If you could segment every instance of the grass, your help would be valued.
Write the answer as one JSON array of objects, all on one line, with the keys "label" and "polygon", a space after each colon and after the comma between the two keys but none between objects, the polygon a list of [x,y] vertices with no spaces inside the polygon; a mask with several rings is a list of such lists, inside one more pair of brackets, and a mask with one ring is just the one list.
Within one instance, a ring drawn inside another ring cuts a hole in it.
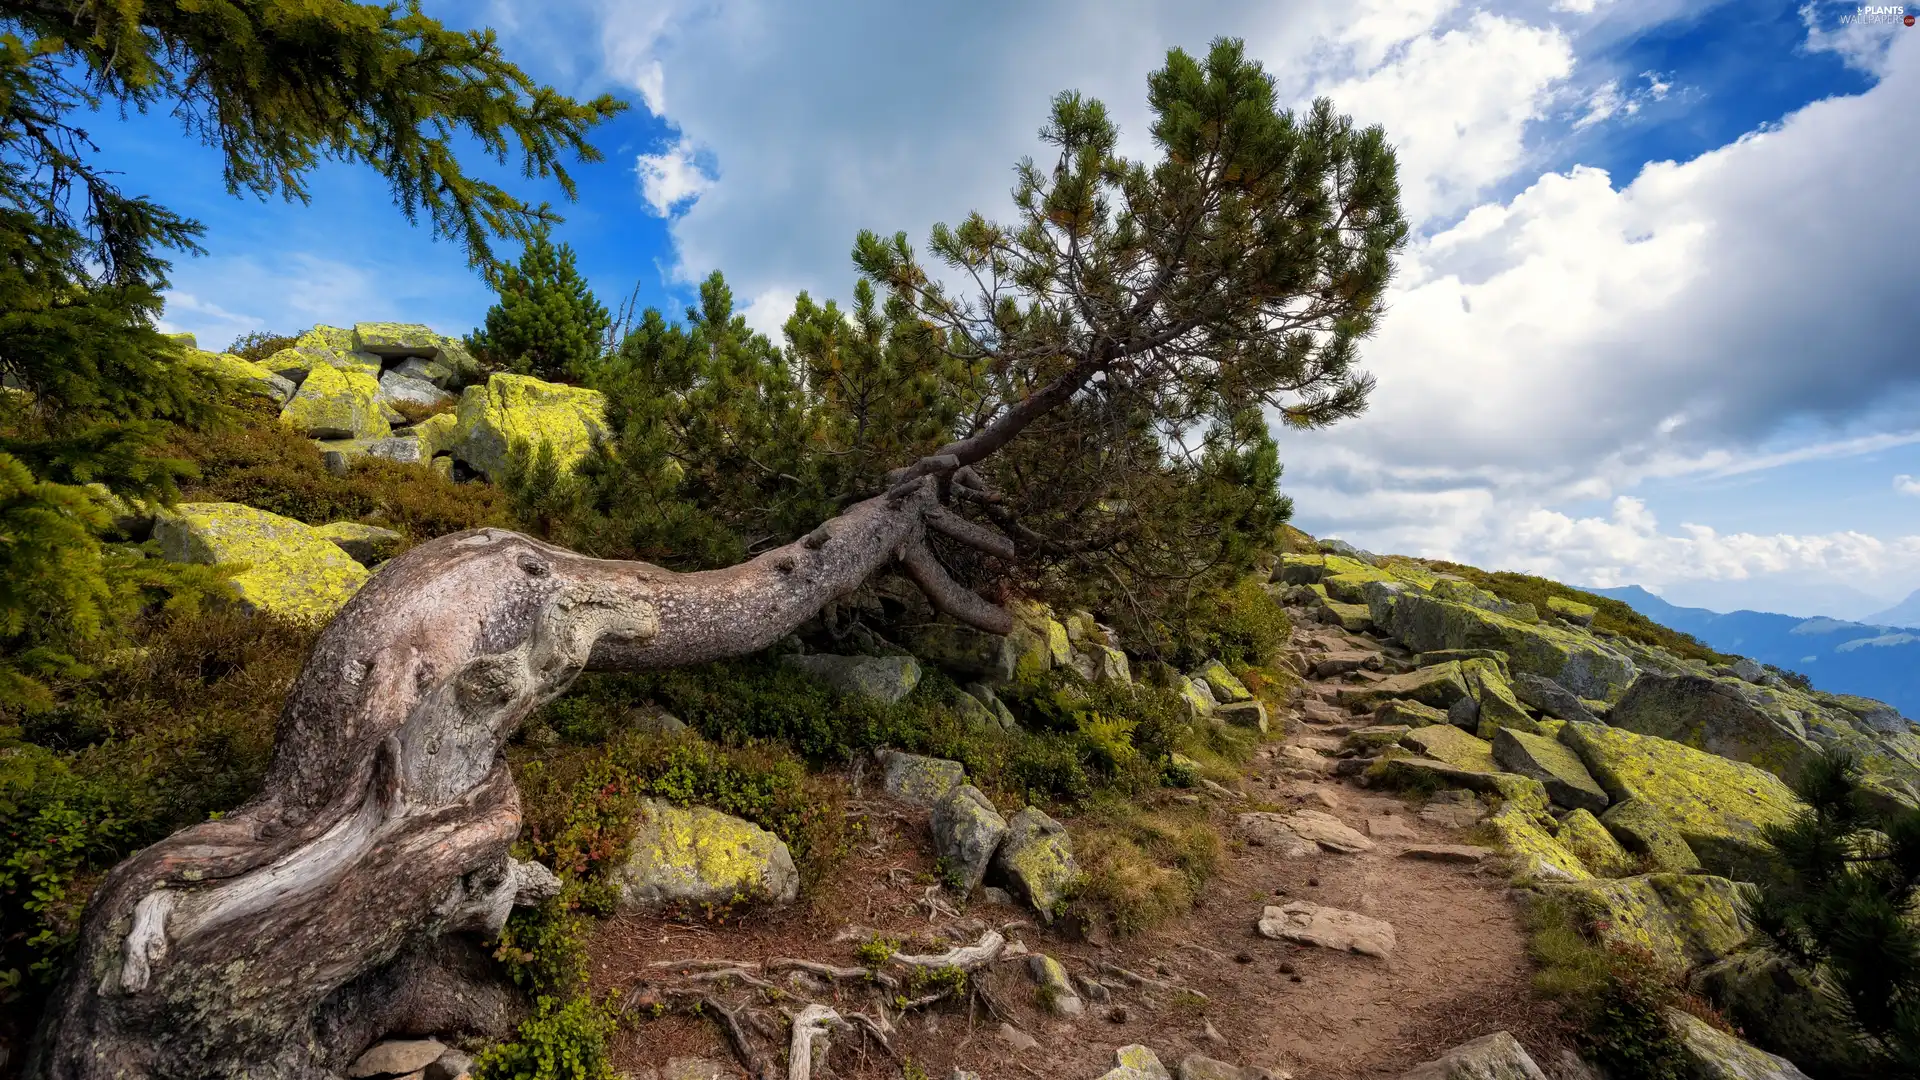
[{"label": "grass", "polygon": [[1216,869],[1222,853],[1221,839],[1202,807],[1150,809],[1129,800],[1112,799],[1099,801],[1074,820],[1075,849],[1085,877],[1073,902],[1074,911],[1101,920],[1121,934],[1136,934],[1187,913]]},{"label": "grass", "polygon": [[1470,566],[1437,560],[1416,560],[1433,570],[1454,574],[1505,599],[1518,603],[1531,603],[1542,614],[1548,612],[1547,599],[1554,596],[1593,606],[1597,611],[1591,626],[1654,647],[1659,647],[1686,659],[1694,659],[1716,664],[1730,662],[1731,658],[1716,652],[1694,637],[1654,622],[1619,600],[1594,594],[1539,577],[1511,572],[1489,572]]}]

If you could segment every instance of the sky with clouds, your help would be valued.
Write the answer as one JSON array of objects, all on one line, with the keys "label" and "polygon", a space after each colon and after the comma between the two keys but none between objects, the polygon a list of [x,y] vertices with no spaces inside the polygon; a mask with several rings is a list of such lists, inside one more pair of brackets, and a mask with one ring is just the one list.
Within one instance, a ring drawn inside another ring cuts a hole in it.
[{"label": "sky with clouds", "polygon": [[[1201,51],[1215,35],[1241,36],[1294,105],[1324,94],[1360,121],[1383,124],[1397,148],[1413,238],[1401,263],[1383,328],[1363,353],[1380,386],[1368,415],[1328,431],[1279,435],[1300,526],[1373,548],[1540,573],[1583,585],[1643,584],[1679,603],[1861,618],[1920,587],[1920,109],[1920,28],[1855,20],[1855,4],[1654,0],[1257,2],[1085,0],[951,5],[753,0],[427,0],[427,11],[455,24],[489,25],[533,74],[577,94],[613,90],[636,105],[599,134],[606,161],[579,169],[581,196],[561,229],[599,293],[677,311],[709,270],[724,269],[751,322],[775,334],[798,291],[843,298],[851,292],[850,241],[861,227],[922,238],[935,221],[1008,213],[1013,162],[1034,152],[1049,96],[1070,87],[1104,99],[1120,124],[1124,153],[1151,157],[1144,81],[1173,45]],[[159,117],[136,117],[94,132],[133,185],[208,222],[208,254],[177,266],[168,320],[218,344],[245,330],[396,317],[458,331],[479,321],[489,299],[456,250],[406,223],[376,177],[342,167],[322,170],[308,206],[234,199],[218,191],[218,161]]]}]

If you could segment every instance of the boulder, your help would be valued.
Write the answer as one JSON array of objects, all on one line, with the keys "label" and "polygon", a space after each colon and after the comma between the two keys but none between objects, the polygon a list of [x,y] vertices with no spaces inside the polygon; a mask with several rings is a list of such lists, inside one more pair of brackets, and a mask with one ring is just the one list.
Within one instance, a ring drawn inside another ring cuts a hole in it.
[{"label": "boulder", "polygon": [[1834,1002],[1842,1000],[1830,986],[1816,984],[1767,947],[1747,947],[1696,971],[1689,979],[1689,989],[1707,999],[1753,1044],[1793,1061],[1815,1076],[1869,1076],[1874,1065],[1869,1050],[1837,1013]]},{"label": "boulder", "polygon": [[961,898],[967,897],[982,884],[993,856],[1009,830],[1007,824],[987,797],[972,785],[962,784],[933,806],[930,822],[935,851],[943,865],[948,882]]},{"label": "boulder", "polygon": [[265,366],[232,354],[196,351],[187,354],[185,361],[188,365],[209,372],[241,389],[262,395],[282,406],[295,394],[295,384],[289,379]]},{"label": "boulder", "polygon": [[1525,672],[1552,679],[1581,697],[1615,701],[1633,680],[1636,670],[1630,658],[1584,633],[1528,622],[1469,605],[1411,592],[1402,595],[1394,604],[1391,634],[1417,653],[1448,649],[1490,649],[1506,653],[1513,673]]},{"label": "boulder", "polygon": [[1860,726],[1871,733],[1890,735],[1912,735],[1914,725],[1891,705],[1877,700],[1858,696],[1814,691],[1809,696],[1820,704],[1849,713]]},{"label": "boulder", "polygon": [[351,371],[323,364],[310,371],[281,413],[280,420],[309,437],[324,439],[375,439],[388,437],[391,429],[379,406],[379,384],[374,377],[360,371]]},{"label": "boulder", "polygon": [[1449,706],[1446,713],[1446,719],[1448,724],[1466,731],[1478,732],[1480,725],[1480,710],[1478,701],[1470,696],[1458,699]]},{"label": "boulder", "polygon": [[1388,724],[1364,727],[1350,732],[1343,739],[1342,748],[1362,751],[1370,751],[1398,744],[1413,729],[1403,724]]},{"label": "boulder", "polygon": [[393,1039],[377,1043],[362,1054],[349,1067],[346,1075],[353,1080],[379,1077],[400,1076],[419,1072],[440,1058],[449,1049],[444,1043],[433,1039]]},{"label": "boulder", "polygon": [[483,385],[469,386],[460,396],[450,450],[456,458],[495,481],[504,476],[512,444],[523,441],[536,451],[541,444],[551,447],[556,465],[563,471],[570,470],[607,436],[604,398],[598,391],[550,383],[527,376],[494,373]]},{"label": "boulder", "polygon": [[458,373],[452,365],[437,359],[413,357],[403,360],[387,372],[401,377],[425,382],[444,390],[450,389],[457,383]]},{"label": "boulder", "polygon": [[1469,689],[1459,662],[1449,662],[1391,676],[1376,682],[1355,686],[1343,686],[1336,690],[1336,703],[1349,707],[1369,707],[1390,698],[1403,698],[1444,710],[1462,698],[1469,696]]},{"label": "boulder", "polygon": [[1256,928],[1262,937],[1386,958],[1390,956],[1396,944],[1393,927],[1388,923],[1362,914],[1303,901],[1293,901],[1284,905],[1265,907]]},{"label": "boulder", "polygon": [[1807,1075],[1785,1058],[1770,1054],[1719,1030],[1683,1010],[1667,1009],[1663,1016],[1693,1062],[1700,1080],[1808,1080]]},{"label": "boulder", "polygon": [[1266,811],[1253,811],[1238,815],[1236,821],[1238,830],[1250,845],[1264,848],[1281,858],[1302,858],[1318,854],[1320,850],[1319,845],[1300,836],[1288,824],[1287,815]]},{"label": "boulder", "polygon": [[295,385],[302,383],[315,366],[347,366],[339,353],[321,346],[297,344],[274,353],[259,363],[264,367]]},{"label": "boulder", "polygon": [[1319,619],[1325,624],[1337,626],[1346,631],[1357,633],[1368,629],[1373,623],[1370,608],[1365,605],[1344,603],[1330,600],[1322,600],[1319,605],[1320,610]]},{"label": "boulder", "polygon": [[405,464],[423,464],[431,455],[424,441],[408,434],[372,439],[335,439],[315,440],[325,459],[338,454],[342,474],[347,464],[356,459],[373,457]]},{"label": "boulder", "polygon": [[1027,903],[1048,923],[1059,913],[1081,876],[1074,857],[1071,839],[1065,827],[1036,808],[1028,807],[1013,816],[1008,823],[1009,831],[993,861],[993,870],[1013,895]]},{"label": "boulder", "polygon": [[1128,659],[1125,653],[1114,647],[1089,640],[1075,644],[1070,655],[1070,666],[1089,681],[1125,684],[1132,682]]},{"label": "boulder", "polygon": [[312,348],[325,351],[343,353],[355,351],[353,331],[349,329],[319,324],[295,338],[295,347]]},{"label": "boulder", "polygon": [[1852,749],[1864,768],[1862,786],[1884,809],[1920,805],[1920,739],[1904,734],[1882,734],[1862,724],[1848,711],[1830,708],[1811,696],[1791,689],[1761,687],[1737,678],[1693,675],[1648,675],[1638,679],[1608,717],[1610,725],[1682,743],[1718,756],[1757,765],[1779,776],[1792,776],[1826,746],[1837,745]]},{"label": "boulder", "polygon": [[1621,877],[1632,873],[1635,868],[1635,859],[1591,812],[1585,809],[1576,809],[1559,820],[1556,838],[1560,845],[1577,857],[1585,867],[1599,877]]},{"label": "boulder", "polygon": [[1564,901],[1579,918],[1595,927],[1604,939],[1645,949],[1675,972],[1683,972],[1698,965],[1710,963],[1739,949],[1753,932],[1742,915],[1742,887],[1729,879],[1703,874],[1657,873],[1631,877],[1542,884],[1544,894]]},{"label": "boulder", "polygon": [[970,693],[963,693],[952,699],[952,708],[956,715],[970,727],[991,728],[1001,728],[1001,721],[999,716],[977,697]]},{"label": "boulder", "polygon": [[976,682],[967,684],[964,688],[967,694],[976,700],[991,714],[996,725],[1009,732],[1016,732],[1020,730],[1019,722],[993,688],[981,683]]},{"label": "boulder", "polygon": [[1566,621],[1582,627],[1590,626],[1597,613],[1597,609],[1591,605],[1557,596],[1550,596],[1546,602],[1549,613]]},{"label": "boulder", "polygon": [[316,534],[337,546],[350,557],[363,565],[370,565],[388,558],[397,553],[404,539],[402,534],[393,530],[354,522],[336,522],[314,528]]},{"label": "boulder", "polygon": [[787,655],[782,661],[818,679],[843,696],[888,703],[898,702],[917,686],[921,675],[919,663],[911,656],[844,656],[832,654]]},{"label": "boulder", "polygon": [[1490,737],[1492,728],[1508,728],[1536,734],[1540,731],[1538,724],[1518,701],[1498,666],[1492,660],[1475,658],[1460,663],[1472,698],[1478,706],[1476,719],[1484,737]]},{"label": "boulder", "polygon": [[1375,628],[1386,628],[1392,625],[1394,605],[1398,597],[1410,587],[1403,583],[1386,581],[1371,581],[1361,589],[1366,600],[1369,621]]},{"label": "boulder", "polygon": [[959,762],[887,749],[877,750],[875,756],[882,769],[883,787],[890,795],[912,804],[930,807],[935,806],[966,784],[965,767]]},{"label": "boulder", "polygon": [[1553,803],[1568,809],[1584,809],[1593,813],[1604,811],[1611,800],[1578,758],[1566,745],[1552,739],[1503,727],[1494,731],[1491,746],[1494,760],[1503,770],[1540,780]]},{"label": "boulder", "polygon": [[367,581],[368,571],[341,549],[304,523],[236,503],[184,503],[157,513],[152,533],[165,559],[176,562],[206,564],[247,564],[247,568],[230,581],[242,607],[298,620],[325,621]]},{"label": "boulder", "polygon": [[1511,685],[1515,698],[1552,717],[1567,721],[1598,722],[1579,697],[1550,679],[1524,672],[1513,677]]},{"label": "boulder", "polygon": [[[1621,802],[1635,800],[1667,822],[1707,869],[1737,877],[1751,878],[1754,868],[1765,861],[1768,849],[1759,832],[1765,825],[1789,823],[1802,805],[1782,780],[1762,769],[1707,753],[1670,741],[1599,724],[1567,723],[1559,736],[1578,756],[1616,805],[1607,812],[1619,820]],[[1601,819],[1613,829],[1613,822],[1605,815]]]},{"label": "boulder", "polygon": [[1249,700],[1216,706],[1212,714],[1214,718],[1230,725],[1254,730],[1265,734],[1269,729],[1266,707],[1262,702]]},{"label": "boulder", "polygon": [[1282,823],[1299,837],[1336,853],[1358,853],[1373,850],[1376,846],[1372,841],[1331,814],[1316,810],[1300,810],[1283,816]]},{"label": "boulder", "polygon": [[355,323],[352,333],[352,350],[364,352],[387,359],[415,357],[431,359],[439,357],[441,337],[425,325],[376,322]]},{"label": "boulder", "polygon": [[1685,872],[1700,869],[1703,864],[1672,821],[1646,800],[1630,798],[1613,805],[1597,819],[1626,850],[1647,860],[1654,868],[1664,871]]},{"label": "boulder", "polygon": [[428,457],[452,452],[458,439],[458,419],[454,413],[448,412],[433,415],[412,426],[408,431],[411,436],[420,440]]},{"label": "boulder", "polygon": [[784,907],[798,898],[800,880],[785,842],[756,825],[705,807],[682,807],[652,798],[641,800],[629,856],[612,874],[620,911],[653,913],[678,907],[727,907],[744,901]]},{"label": "boulder", "polygon": [[1144,1045],[1135,1044],[1122,1047],[1115,1051],[1115,1066],[1101,1076],[1099,1080],[1171,1080],[1171,1076],[1155,1053]]},{"label": "boulder", "polygon": [[1217,704],[1210,690],[1205,682],[1182,675],[1175,681],[1175,688],[1187,713],[1189,722],[1202,720],[1210,716]]},{"label": "boulder", "polygon": [[1178,1080],[1275,1080],[1274,1075],[1270,1070],[1251,1066],[1241,1066],[1191,1052],[1180,1061],[1177,1072]]},{"label": "boulder", "polygon": [[1442,649],[1418,653],[1412,658],[1415,666],[1428,666],[1453,661],[1488,660],[1493,662],[1503,678],[1512,681],[1507,653],[1493,649]]},{"label": "boulder", "polygon": [[1462,768],[1480,772],[1491,773],[1500,771],[1493,756],[1491,744],[1450,725],[1435,725],[1411,730],[1402,740],[1402,744],[1426,757]]},{"label": "boulder", "polygon": [[1402,725],[1412,728],[1448,723],[1448,714],[1443,710],[1417,702],[1401,699],[1393,699],[1380,703],[1371,715],[1375,726]]},{"label": "boulder", "polygon": [[1511,601],[1454,575],[1439,575],[1425,590],[1433,596],[1451,602],[1459,603],[1525,623],[1534,623],[1538,621],[1537,611],[1531,603]]},{"label": "boulder", "polygon": [[1241,681],[1232,674],[1222,662],[1216,659],[1211,659],[1189,675],[1193,680],[1205,683],[1216,703],[1231,703],[1251,700],[1253,695]]},{"label": "boulder", "polygon": [[1485,827],[1498,837],[1500,846],[1512,860],[1515,879],[1524,883],[1583,881],[1592,877],[1592,873],[1579,856],[1553,834],[1555,823],[1548,813],[1513,802],[1503,804],[1484,820]]},{"label": "boulder", "polygon": [[1545,1075],[1511,1034],[1501,1031],[1466,1043],[1401,1075],[1400,1080],[1547,1080]]},{"label": "boulder", "polygon": [[996,686],[1013,681],[1020,644],[1013,635],[994,634],[959,624],[942,622],[920,626],[909,633],[906,643],[917,658],[954,675]]},{"label": "boulder", "polygon": [[429,381],[403,375],[394,370],[389,370],[378,377],[383,402],[404,403],[426,408],[435,407],[455,400],[454,396]]},{"label": "boulder", "polygon": [[1029,975],[1037,985],[1042,1006],[1051,1014],[1060,1018],[1068,1019],[1082,1015],[1086,1009],[1084,1003],[1075,989],[1065,969],[1057,960],[1043,953],[1033,953],[1028,956]]}]

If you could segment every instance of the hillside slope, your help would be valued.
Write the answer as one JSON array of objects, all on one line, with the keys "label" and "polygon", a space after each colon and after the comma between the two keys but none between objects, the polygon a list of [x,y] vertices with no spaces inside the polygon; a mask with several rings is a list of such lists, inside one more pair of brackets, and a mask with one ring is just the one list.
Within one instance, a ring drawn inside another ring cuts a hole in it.
[{"label": "hillside slope", "polygon": [[1890,703],[1907,716],[1920,715],[1920,631],[1822,618],[1809,619],[1754,611],[1717,612],[1673,605],[1637,586],[1588,591],[1624,602],[1652,620],[1698,638],[1717,650],[1749,656],[1761,662],[1806,674],[1819,689],[1874,698]]}]

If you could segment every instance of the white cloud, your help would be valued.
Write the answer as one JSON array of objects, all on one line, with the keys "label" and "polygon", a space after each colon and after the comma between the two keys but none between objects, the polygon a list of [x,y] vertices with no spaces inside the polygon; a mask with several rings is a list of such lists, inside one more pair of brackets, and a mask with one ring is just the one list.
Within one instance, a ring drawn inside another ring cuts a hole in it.
[{"label": "white cloud", "polygon": [[1849,21],[1837,22],[1832,18],[1823,19],[1817,5],[1807,2],[1798,11],[1808,34],[1805,49],[1813,53],[1830,52],[1840,56],[1847,65],[1877,77],[1886,73],[1894,46],[1906,29],[1891,17],[1875,22],[1864,21],[1850,14],[1839,16]]},{"label": "white cloud", "polygon": [[1894,477],[1893,486],[1897,492],[1908,495],[1920,496],[1920,479],[1910,475],[1902,474]]},{"label": "white cloud", "polygon": [[[255,247],[240,255],[217,250],[210,256],[181,261],[174,267],[162,329],[194,333],[202,348],[222,348],[241,333],[264,329],[279,333],[298,333],[318,323],[350,326],[357,321],[423,322],[444,333],[461,334],[471,328],[471,311],[483,310],[491,298],[485,287],[470,275],[446,272],[445,259],[424,266],[399,263],[369,252],[349,262],[301,251],[275,252]],[[210,296],[221,297],[220,305],[203,299]]]},{"label": "white cloud", "polygon": [[639,155],[636,162],[636,171],[644,200],[657,216],[667,217],[684,210],[713,186],[716,181],[696,159],[696,152],[690,141],[683,137],[661,153]]},{"label": "white cloud", "polygon": [[784,327],[787,320],[793,313],[798,291],[775,286],[761,291],[740,313],[750,328],[768,337],[777,344],[783,342]]}]

